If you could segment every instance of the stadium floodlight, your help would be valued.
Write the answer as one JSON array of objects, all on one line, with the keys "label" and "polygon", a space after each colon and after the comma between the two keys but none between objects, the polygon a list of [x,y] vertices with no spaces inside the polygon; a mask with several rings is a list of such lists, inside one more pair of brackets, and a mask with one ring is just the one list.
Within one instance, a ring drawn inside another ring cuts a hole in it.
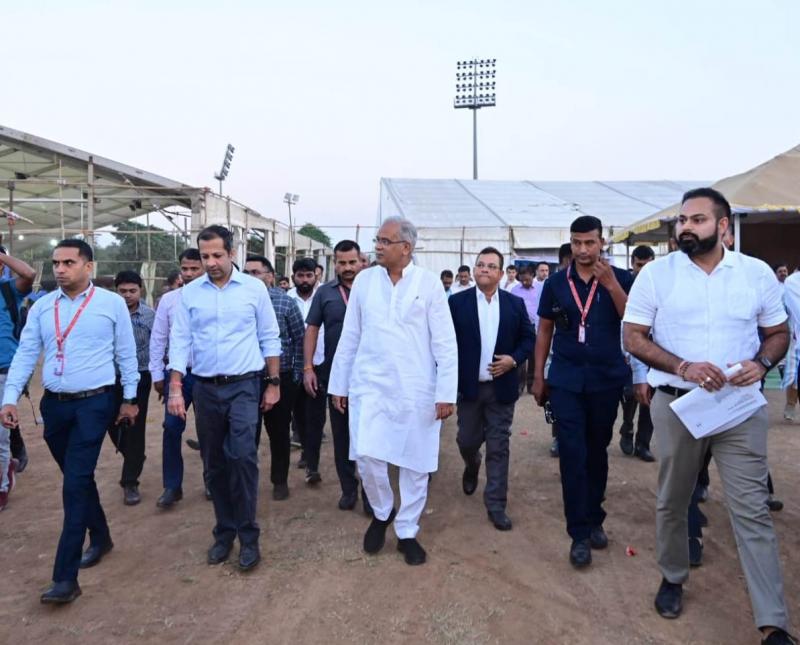
[{"label": "stadium floodlight", "polygon": [[477,110],[484,107],[494,107],[496,103],[495,85],[496,59],[472,59],[468,61],[457,61],[456,88],[454,103],[454,109],[471,109],[473,114],[473,179],[478,180],[477,145]]},{"label": "stadium floodlight", "polygon": [[220,172],[214,174],[214,178],[219,181],[220,187],[219,193],[221,197],[223,191],[222,186],[223,181],[226,179],[229,172],[233,156],[235,149],[233,145],[229,143],[227,145],[225,153]]}]

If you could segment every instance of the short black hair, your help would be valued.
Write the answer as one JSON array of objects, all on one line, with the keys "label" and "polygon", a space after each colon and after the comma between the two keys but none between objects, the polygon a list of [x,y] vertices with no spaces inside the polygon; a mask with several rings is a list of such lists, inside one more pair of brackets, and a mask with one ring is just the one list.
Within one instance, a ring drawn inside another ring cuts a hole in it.
[{"label": "short black hair", "polygon": [[361,249],[357,242],[350,240],[346,239],[338,242],[333,249],[334,255],[339,252],[349,252],[353,250],[357,251],[360,255]]},{"label": "short black hair", "polygon": [[93,251],[91,246],[86,241],[75,238],[69,238],[59,242],[54,248],[56,249],[61,248],[74,248],[78,250],[79,256],[84,258],[88,262],[93,262]]},{"label": "short black hair", "polygon": [[270,261],[266,257],[259,255],[251,254],[246,257],[246,262],[258,262],[262,264],[268,273],[274,273],[274,269]]},{"label": "short black hair", "polygon": [[654,258],[655,254],[651,246],[643,245],[639,245],[632,251],[631,256],[632,258],[640,260],[650,260]]},{"label": "short black hair", "polygon": [[446,269],[440,272],[440,279],[442,279],[446,277],[448,277],[452,279],[454,276],[452,271],[448,269]]},{"label": "short black hair", "polygon": [[457,273],[465,272],[470,273],[470,267],[466,265],[462,265],[458,268]]},{"label": "short black hair", "polygon": [[[485,254],[494,254],[498,256],[500,261],[499,269],[503,269],[504,265],[504,256],[499,250],[491,246],[489,246],[484,248],[478,253],[478,257]],[[476,260],[477,263],[477,257]]]},{"label": "short black hair", "polygon": [[731,205],[722,193],[710,187],[702,187],[687,191],[683,196],[681,202],[681,206],[690,199],[705,198],[710,199],[714,205],[714,209],[715,219],[718,221],[724,217],[731,218]]},{"label": "short black hair", "polygon": [[559,248],[558,254],[558,258],[559,264],[563,262],[563,260],[567,258],[572,256],[572,251],[570,243],[563,243]]},{"label": "short black hair", "polygon": [[178,258],[180,262],[186,259],[193,261],[201,261],[201,257],[198,248],[190,247],[181,252]]},{"label": "short black hair", "polygon": [[[548,267],[549,270],[550,266],[548,262],[544,261],[539,261],[535,263],[535,269],[538,270],[539,266],[544,265]],[[570,246],[570,250],[571,252],[571,248]]]},{"label": "short black hair", "polygon": [[524,275],[533,275],[534,272],[531,264],[525,264],[520,270],[519,268],[518,274],[520,277]]},{"label": "short black hair", "polygon": [[510,264],[506,267],[506,271],[510,270],[508,269],[513,269],[513,270],[518,272],[518,267],[514,264]]},{"label": "short black hair", "polygon": [[283,281],[289,282],[290,281],[288,277],[282,275],[277,278],[277,282],[279,283]]},{"label": "short black hair", "polygon": [[300,271],[307,272],[315,272],[317,265],[316,261],[312,258],[309,257],[300,258],[295,260],[292,266],[292,273],[295,274]]},{"label": "short black hair", "polygon": [[173,286],[181,276],[180,270],[173,270],[168,273],[166,278],[166,282],[169,286]]},{"label": "short black hair", "polygon": [[221,239],[225,250],[230,253],[233,248],[233,236],[230,230],[225,227],[218,225],[211,225],[201,230],[197,237],[199,247],[199,241],[210,241],[214,239]]},{"label": "short black hair", "polygon": [[789,270],[789,266],[787,262],[777,262],[773,267],[773,272],[777,272],[778,269],[782,267],[786,267],[787,271]]},{"label": "short black hair", "polygon": [[577,218],[570,224],[570,233],[586,233],[594,231],[598,231],[599,237],[603,237],[603,226],[601,220],[594,216],[588,215],[584,215]]},{"label": "short black hair", "polygon": [[114,286],[118,288],[120,284],[135,284],[142,288],[143,286],[143,281],[141,275],[135,271],[131,270],[122,270],[116,276],[114,282]]}]

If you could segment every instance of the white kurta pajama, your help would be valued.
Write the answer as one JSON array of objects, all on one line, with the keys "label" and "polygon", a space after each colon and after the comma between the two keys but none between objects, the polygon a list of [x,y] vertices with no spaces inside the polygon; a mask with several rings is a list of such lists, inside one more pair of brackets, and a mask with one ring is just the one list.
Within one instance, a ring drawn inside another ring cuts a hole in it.
[{"label": "white kurta pajama", "polygon": [[385,521],[395,503],[388,482],[388,463],[400,467],[401,506],[395,519],[395,530],[399,538],[415,537],[427,492],[427,474],[437,470],[441,421],[435,419],[435,402],[455,403],[457,391],[457,344],[446,295],[435,273],[410,264],[403,271],[401,279],[394,286],[384,267],[374,267],[360,272],[353,285],[328,387],[328,394],[348,397],[350,432],[350,458],[357,461],[363,484],[377,518]]}]

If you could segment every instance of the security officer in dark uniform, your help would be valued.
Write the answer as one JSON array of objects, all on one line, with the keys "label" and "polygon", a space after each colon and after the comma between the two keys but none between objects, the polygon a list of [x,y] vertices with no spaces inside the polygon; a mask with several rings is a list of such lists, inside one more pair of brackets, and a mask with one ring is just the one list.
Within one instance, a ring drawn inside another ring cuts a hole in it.
[{"label": "security officer in dark uniform", "polygon": [[[568,533],[572,539],[570,561],[577,569],[591,564],[591,549],[604,549],[609,541],[602,527],[606,514],[602,507],[606,487],[608,468],[607,447],[611,440],[619,402],[629,371],[621,350],[620,335],[621,321],[632,279],[629,273],[611,266],[601,257],[604,243],[601,220],[592,216],[580,216],[570,226],[573,259],[566,270],[557,272],[545,282],[539,306],[540,325],[535,352],[535,375],[533,392],[539,406],[549,400],[558,426],[558,442],[563,499]],[[544,368],[552,340],[553,355],[548,377],[545,382]]]}]

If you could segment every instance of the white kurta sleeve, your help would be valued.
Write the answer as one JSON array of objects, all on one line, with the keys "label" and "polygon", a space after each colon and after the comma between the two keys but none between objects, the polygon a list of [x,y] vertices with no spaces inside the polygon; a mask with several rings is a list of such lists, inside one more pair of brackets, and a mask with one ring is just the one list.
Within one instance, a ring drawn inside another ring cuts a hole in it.
[{"label": "white kurta sleeve", "polygon": [[455,403],[457,398],[458,376],[458,350],[452,317],[444,291],[437,282],[432,290],[427,312],[430,337],[431,350],[437,365],[435,399],[436,403]]},{"label": "white kurta sleeve", "polygon": [[362,301],[362,290],[366,290],[368,285],[361,276],[357,276],[350,293],[343,325],[342,331],[333,361],[328,386],[328,394],[334,396],[348,396],[352,368],[361,338],[362,328],[362,318],[361,313]]}]

